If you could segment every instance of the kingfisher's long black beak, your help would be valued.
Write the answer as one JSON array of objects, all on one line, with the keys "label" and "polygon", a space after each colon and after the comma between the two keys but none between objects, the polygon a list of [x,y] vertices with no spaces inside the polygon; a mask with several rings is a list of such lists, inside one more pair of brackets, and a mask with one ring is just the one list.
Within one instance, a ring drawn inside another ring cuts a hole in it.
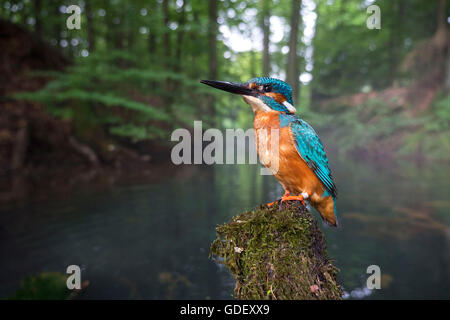
[{"label": "kingfisher's long black beak", "polygon": [[201,80],[200,82],[202,83],[218,89],[222,90],[235,94],[252,96],[256,96],[256,91],[252,89],[243,84],[227,82],[223,81],[209,80]]}]

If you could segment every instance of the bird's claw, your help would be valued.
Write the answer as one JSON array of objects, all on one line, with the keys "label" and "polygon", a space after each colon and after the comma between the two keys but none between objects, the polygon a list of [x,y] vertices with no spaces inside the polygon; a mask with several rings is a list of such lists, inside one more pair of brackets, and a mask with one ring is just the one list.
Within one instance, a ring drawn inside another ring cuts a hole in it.
[{"label": "bird's claw", "polygon": [[279,203],[280,207],[284,201],[300,201],[305,207],[306,205],[304,201],[304,200],[309,198],[309,194],[305,192],[297,196],[291,196],[289,192],[286,191],[284,195],[279,199],[278,199],[275,201],[267,204],[268,207],[270,207],[276,203]]},{"label": "bird's claw", "polygon": [[267,207],[269,207],[269,208],[276,203],[280,203],[281,199],[282,198],[278,199],[272,202],[268,203],[267,202]]},{"label": "bird's claw", "polygon": [[304,200],[306,199],[301,195],[297,196],[290,196],[282,197],[281,200],[282,202],[287,201],[298,201],[302,202],[303,205],[305,205]]}]

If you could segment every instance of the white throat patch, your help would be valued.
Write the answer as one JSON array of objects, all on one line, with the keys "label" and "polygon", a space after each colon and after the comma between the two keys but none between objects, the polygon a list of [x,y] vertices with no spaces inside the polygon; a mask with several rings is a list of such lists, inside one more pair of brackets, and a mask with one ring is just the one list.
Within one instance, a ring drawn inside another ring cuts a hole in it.
[{"label": "white throat patch", "polygon": [[243,95],[244,101],[249,104],[252,108],[254,112],[259,111],[261,111],[268,112],[273,110],[269,107],[259,99],[255,97],[246,95]]},{"label": "white throat patch", "polygon": [[[256,97],[245,95],[243,95],[244,101],[251,106],[254,112],[258,111],[262,111],[266,112],[273,111],[272,109],[259,99]],[[286,101],[284,101],[283,104],[288,110],[291,113],[296,113],[296,109],[293,105]]]}]

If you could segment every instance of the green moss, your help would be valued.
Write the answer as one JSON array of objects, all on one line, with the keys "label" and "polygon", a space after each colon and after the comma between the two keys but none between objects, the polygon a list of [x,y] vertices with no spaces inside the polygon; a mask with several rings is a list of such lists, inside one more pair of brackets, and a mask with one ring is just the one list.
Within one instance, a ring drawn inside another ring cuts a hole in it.
[{"label": "green moss", "polygon": [[211,244],[210,255],[216,261],[226,266],[236,279],[235,296],[239,299],[341,299],[342,292],[337,280],[337,268],[332,265],[327,255],[324,237],[313,217],[303,205],[289,202],[280,210],[279,206],[275,205],[270,208],[263,206],[254,211],[244,213],[232,219],[229,223],[217,227],[218,238]]},{"label": "green moss", "polygon": [[67,288],[66,284],[67,276],[56,272],[44,272],[39,274],[25,277],[19,290],[12,296],[8,299],[17,300],[39,299],[46,300],[60,300],[69,298],[71,292]]}]

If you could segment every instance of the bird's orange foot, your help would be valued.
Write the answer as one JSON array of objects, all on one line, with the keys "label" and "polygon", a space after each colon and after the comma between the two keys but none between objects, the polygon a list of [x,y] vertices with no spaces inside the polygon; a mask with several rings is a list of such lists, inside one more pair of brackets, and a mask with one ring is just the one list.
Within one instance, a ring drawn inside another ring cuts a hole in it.
[{"label": "bird's orange foot", "polygon": [[290,194],[288,191],[285,191],[284,195],[280,198],[273,202],[267,204],[268,207],[270,207],[276,203],[281,203],[283,200],[282,201],[283,197],[287,197],[291,195]]},{"label": "bird's orange foot", "polygon": [[280,199],[273,202],[267,203],[267,207],[270,207],[276,203],[280,201],[280,200]]},{"label": "bird's orange foot", "polygon": [[307,192],[303,192],[303,193],[297,196],[284,195],[281,199],[282,202],[287,201],[301,201],[301,202],[304,206],[305,204],[304,200],[309,198],[309,194]]}]

